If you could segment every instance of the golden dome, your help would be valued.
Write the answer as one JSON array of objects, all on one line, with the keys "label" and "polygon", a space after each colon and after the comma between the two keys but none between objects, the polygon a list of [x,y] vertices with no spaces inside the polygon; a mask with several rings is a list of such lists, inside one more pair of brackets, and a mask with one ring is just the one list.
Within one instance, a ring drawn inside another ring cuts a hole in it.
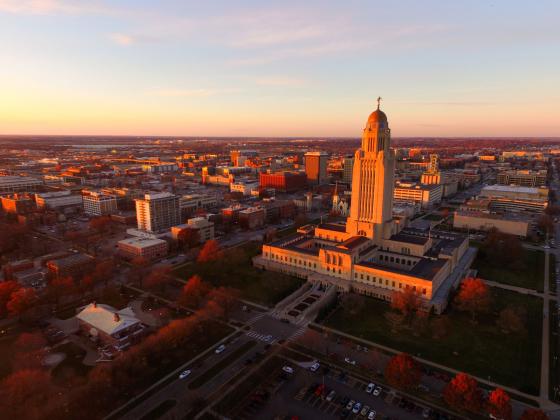
[{"label": "golden dome", "polygon": [[368,116],[368,123],[388,122],[387,121],[387,117],[385,113],[378,108]]}]

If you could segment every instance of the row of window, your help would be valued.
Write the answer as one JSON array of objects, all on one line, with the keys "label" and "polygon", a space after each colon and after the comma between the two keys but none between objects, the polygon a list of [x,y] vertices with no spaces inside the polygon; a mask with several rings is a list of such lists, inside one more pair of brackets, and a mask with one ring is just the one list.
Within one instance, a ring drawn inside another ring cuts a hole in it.
[{"label": "row of window", "polygon": [[[354,275],[355,279],[366,280],[366,281],[374,284],[376,283],[381,286],[390,287],[394,289],[396,288],[396,281],[391,281],[391,282],[387,279],[377,278],[377,277],[355,272]],[[421,293],[425,295],[427,294],[426,288],[422,288]],[[398,288],[401,289],[403,288],[403,284],[398,282]],[[404,288],[406,289],[410,288],[410,285],[406,284],[405,283]],[[412,286],[412,290],[416,291],[417,290],[416,286]]]},{"label": "row of window", "polygon": [[379,260],[382,261],[400,264],[411,266],[413,265],[413,261],[408,259],[397,257],[381,254],[379,256]]},{"label": "row of window", "polygon": [[[302,266],[316,269],[316,263],[307,262],[307,261],[299,259],[286,256],[279,255],[273,254],[271,252],[271,258],[279,261],[283,261],[283,262],[296,264]],[[265,257],[268,257],[268,253],[266,251],[265,253]]]}]

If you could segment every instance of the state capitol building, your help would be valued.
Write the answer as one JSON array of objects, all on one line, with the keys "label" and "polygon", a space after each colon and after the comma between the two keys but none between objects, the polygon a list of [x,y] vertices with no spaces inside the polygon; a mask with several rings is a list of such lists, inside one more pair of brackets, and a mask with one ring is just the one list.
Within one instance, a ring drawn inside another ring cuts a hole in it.
[{"label": "state capitol building", "polygon": [[386,114],[380,110],[378,104],[378,109],[371,113],[363,131],[361,147],[355,153],[352,180],[352,190],[350,214],[345,223],[325,223],[303,226],[294,235],[263,245],[262,254],[254,259],[254,264],[259,267],[292,275],[327,286],[335,286],[339,292],[352,291],[385,300],[390,301],[394,292],[411,288],[423,298],[425,310],[432,308],[438,313],[445,309],[450,291],[457,286],[467,273],[476,251],[468,246],[468,238],[464,235],[440,230],[422,230],[408,227],[394,219],[392,214],[395,164],[395,155],[391,147],[390,130]]}]

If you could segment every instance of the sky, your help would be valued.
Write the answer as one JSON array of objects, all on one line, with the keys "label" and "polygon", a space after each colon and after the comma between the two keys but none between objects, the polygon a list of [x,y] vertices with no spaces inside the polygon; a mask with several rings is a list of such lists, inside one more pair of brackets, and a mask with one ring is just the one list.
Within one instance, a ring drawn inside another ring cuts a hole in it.
[{"label": "sky", "polygon": [[101,135],[359,137],[369,113],[375,109],[377,96],[382,96],[382,109],[387,113],[393,136],[511,136],[560,137],[560,2],[556,0],[519,1],[515,0],[410,0],[235,1],[122,0],[118,1],[30,0],[0,0],[0,134],[96,134]]}]

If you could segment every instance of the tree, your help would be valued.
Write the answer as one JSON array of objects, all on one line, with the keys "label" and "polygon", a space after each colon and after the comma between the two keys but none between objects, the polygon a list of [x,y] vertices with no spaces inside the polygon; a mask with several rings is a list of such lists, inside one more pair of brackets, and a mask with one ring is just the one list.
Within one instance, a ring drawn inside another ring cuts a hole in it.
[{"label": "tree", "polygon": [[235,307],[240,297],[240,292],[236,289],[229,287],[225,287],[221,286],[211,290],[208,296],[211,301],[213,301],[222,309],[224,317],[228,318],[231,312]]},{"label": "tree", "polygon": [[57,277],[52,280],[49,285],[48,289],[48,293],[54,300],[57,305],[61,296],[74,294],[75,290],[75,286],[74,281],[72,277]]},{"label": "tree", "polygon": [[0,283],[0,317],[5,317],[8,315],[7,304],[11,298],[12,293],[13,293],[22,287],[15,281],[4,281]]},{"label": "tree", "polygon": [[421,305],[421,299],[419,293],[411,288],[407,288],[400,291],[394,291],[392,295],[391,307],[399,311],[403,316],[406,321],[410,324],[412,320],[413,316],[419,309]]},{"label": "tree", "polygon": [[490,290],[483,280],[476,278],[468,278],[462,281],[456,300],[457,308],[462,311],[469,312],[473,323],[476,322],[476,314],[488,311],[491,305],[491,299]]},{"label": "tree", "polygon": [[509,305],[501,311],[498,320],[496,321],[497,325],[503,332],[508,333],[515,333],[526,334],[526,310],[521,307],[516,307]]},{"label": "tree", "polygon": [[94,283],[98,283],[102,281],[107,285],[110,280],[111,280],[115,270],[115,265],[113,259],[107,258],[97,263],[92,273],[92,278]]},{"label": "tree", "polygon": [[393,357],[392,357],[386,366],[384,374],[389,384],[398,388],[405,390],[410,390],[416,388],[420,382],[421,376],[422,376],[420,368],[416,361],[409,355],[405,353],[401,353]]},{"label": "tree", "polygon": [[90,229],[96,231],[100,233],[106,232],[110,226],[111,222],[111,218],[108,216],[100,216],[94,218],[90,220],[89,225]]},{"label": "tree", "polygon": [[498,419],[507,420],[511,420],[512,416],[512,411],[511,398],[502,388],[497,388],[489,393],[487,404],[487,409],[489,413]]},{"label": "tree", "polygon": [[143,286],[148,289],[153,290],[159,289],[162,293],[166,286],[170,281],[170,267],[159,267],[154,269],[153,269],[143,281]]},{"label": "tree", "polygon": [[202,303],[209,292],[211,287],[207,283],[203,282],[201,277],[198,275],[194,275],[189,278],[183,287],[181,294],[178,299],[178,304],[188,307],[197,308],[201,307]]},{"label": "tree", "polygon": [[447,385],[444,389],[443,394],[444,401],[451,407],[460,410],[464,410],[472,412],[479,412],[482,405],[482,394],[475,379],[464,373],[458,373]]},{"label": "tree", "polygon": [[534,408],[527,408],[523,413],[521,417],[520,416],[520,420],[549,420],[549,418],[542,410]]},{"label": "tree", "polygon": [[492,229],[488,234],[482,249],[484,253],[488,257],[487,260],[499,265],[517,265],[522,264],[523,259],[522,256],[524,251],[523,250],[521,242],[518,237],[500,232],[496,229]]},{"label": "tree", "polygon": [[540,230],[544,232],[552,232],[554,227],[554,222],[553,217],[547,214],[544,214],[539,217],[537,221],[537,225]]},{"label": "tree", "polygon": [[200,235],[198,231],[199,230],[187,228],[181,230],[177,236],[178,241],[180,246],[186,249],[192,248],[196,246],[200,243]]},{"label": "tree", "polygon": [[198,256],[197,261],[201,263],[208,262],[216,261],[222,259],[223,254],[219,245],[216,240],[207,240],[204,244]]},{"label": "tree", "polygon": [[10,315],[15,316],[23,315],[29,310],[37,303],[38,299],[37,295],[34,289],[30,288],[21,288],[14,292],[13,292],[6,306]]},{"label": "tree", "polygon": [[43,418],[40,414],[45,405],[49,400],[52,388],[49,374],[43,370],[35,369],[23,369],[15,372],[5,378],[0,384],[0,410],[3,414],[4,418],[23,418],[36,419]]},{"label": "tree", "polygon": [[29,333],[25,332],[20,334],[20,335],[14,344],[14,353],[13,370],[30,369],[41,368],[45,353],[45,348],[47,344],[46,340],[41,332],[37,332]]}]

